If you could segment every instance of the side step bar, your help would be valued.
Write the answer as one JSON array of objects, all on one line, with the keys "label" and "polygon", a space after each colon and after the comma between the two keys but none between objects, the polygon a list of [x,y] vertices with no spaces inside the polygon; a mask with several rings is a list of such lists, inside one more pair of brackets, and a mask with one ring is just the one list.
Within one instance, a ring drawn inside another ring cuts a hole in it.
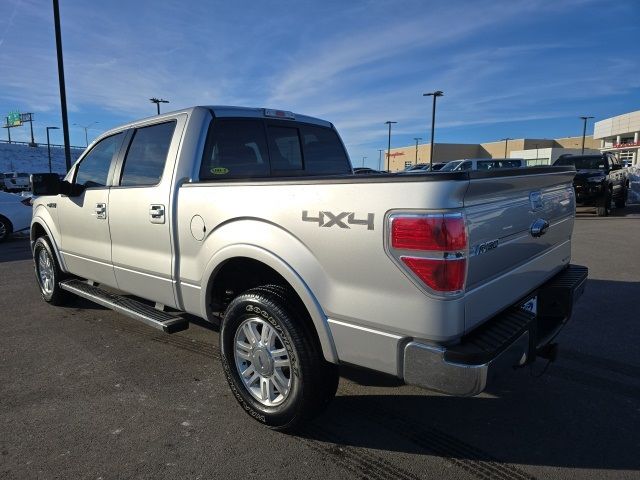
[{"label": "side step bar", "polygon": [[159,310],[135,300],[103,290],[84,281],[74,279],[61,282],[60,287],[65,290],[103,306],[140,321],[152,327],[162,330],[167,333],[174,333],[188,328],[189,322],[185,319]]}]

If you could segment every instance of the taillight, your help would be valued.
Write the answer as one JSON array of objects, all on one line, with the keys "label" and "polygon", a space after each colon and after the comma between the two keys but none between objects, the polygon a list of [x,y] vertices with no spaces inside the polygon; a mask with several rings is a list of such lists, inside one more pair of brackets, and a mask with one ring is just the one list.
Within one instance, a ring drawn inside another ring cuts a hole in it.
[{"label": "taillight", "polygon": [[389,251],[400,267],[410,272],[412,277],[418,280],[432,292],[438,294],[455,294],[464,291],[466,277],[468,244],[464,216],[460,213],[453,214],[395,214],[390,217],[390,226]]},{"label": "taillight", "polygon": [[464,250],[466,246],[466,234],[464,220],[461,216],[429,215],[430,216],[407,217],[397,217],[392,220],[391,229],[392,248],[396,249],[417,250],[449,251]]}]

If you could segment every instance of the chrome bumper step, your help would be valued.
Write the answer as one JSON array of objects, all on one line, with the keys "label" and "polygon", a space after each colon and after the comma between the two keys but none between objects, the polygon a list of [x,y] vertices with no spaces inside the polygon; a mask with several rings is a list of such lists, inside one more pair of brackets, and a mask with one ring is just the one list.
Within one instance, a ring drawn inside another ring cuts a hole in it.
[{"label": "chrome bumper step", "polygon": [[163,331],[166,333],[174,333],[188,328],[189,323],[186,319],[158,310],[153,307],[132,299],[106,291],[96,286],[90,284],[84,281],[74,279],[59,283],[61,288],[74,294],[87,299],[93,302],[140,321],[152,327]]}]

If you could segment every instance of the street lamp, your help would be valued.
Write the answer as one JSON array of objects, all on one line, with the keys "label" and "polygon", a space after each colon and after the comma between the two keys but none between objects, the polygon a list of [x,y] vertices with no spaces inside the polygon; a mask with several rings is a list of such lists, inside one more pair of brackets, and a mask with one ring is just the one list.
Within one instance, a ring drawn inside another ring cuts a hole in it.
[{"label": "street lamp", "polygon": [[53,0],[54,22],[58,70],[61,110],[65,156],[66,171],[69,171],[71,167],[71,159],[69,137],[68,119],[67,112],[66,93],[62,47],[61,32],[59,8],[59,4],[58,0]]},{"label": "street lamp", "polygon": [[585,142],[586,130],[588,118],[589,119],[595,118],[592,116],[582,116],[580,117],[583,121],[583,128],[582,143],[581,154],[584,154]]},{"label": "street lamp", "polygon": [[507,155],[508,141],[512,139],[513,138],[508,137],[503,139],[502,139],[505,143],[505,149],[504,158],[507,158]]},{"label": "street lamp", "polygon": [[50,146],[50,140],[49,131],[55,129],[59,129],[59,127],[58,127],[52,126],[54,127],[46,127],[47,146],[48,152],[49,173],[52,173],[51,155]]},{"label": "street lamp", "polygon": [[77,126],[83,128],[85,132],[85,141],[87,147],[88,145],[88,136],[87,131],[92,125],[100,123],[97,121],[95,121],[85,126],[75,123],[72,125]]},{"label": "street lamp", "polygon": [[428,93],[424,93],[423,96],[432,96],[433,98],[432,114],[431,133],[430,158],[430,170],[432,169],[434,152],[434,139],[435,123],[436,101],[437,97],[443,96],[443,91],[435,91]]},{"label": "street lamp", "polygon": [[386,170],[390,170],[390,155],[391,135],[391,125],[399,122],[395,121],[386,121],[385,124],[388,124],[388,139],[387,160],[387,166]]},{"label": "street lamp", "polygon": [[418,161],[418,145],[420,140],[422,140],[422,138],[420,137],[414,137],[415,142],[416,140],[415,155],[415,162],[417,165]]},{"label": "street lamp", "polygon": [[169,103],[169,101],[163,99],[159,99],[159,98],[154,97],[149,99],[151,103],[155,103],[157,107],[157,114],[160,115],[160,103]]}]

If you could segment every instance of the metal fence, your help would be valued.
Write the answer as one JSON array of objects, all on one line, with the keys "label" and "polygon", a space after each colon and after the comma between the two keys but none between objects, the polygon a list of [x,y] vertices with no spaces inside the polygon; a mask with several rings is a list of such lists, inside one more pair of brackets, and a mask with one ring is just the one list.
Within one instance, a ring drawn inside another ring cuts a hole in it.
[{"label": "metal fence", "polygon": [[[0,140],[0,143],[7,144],[14,144],[19,145],[32,146],[31,142],[17,141],[13,141],[9,142],[8,140]],[[64,145],[50,143],[50,148],[64,148]],[[75,146],[70,146],[71,149],[83,150],[87,147]],[[45,147],[48,145],[45,143],[39,143],[41,144],[36,143],[34,147]]]}]

